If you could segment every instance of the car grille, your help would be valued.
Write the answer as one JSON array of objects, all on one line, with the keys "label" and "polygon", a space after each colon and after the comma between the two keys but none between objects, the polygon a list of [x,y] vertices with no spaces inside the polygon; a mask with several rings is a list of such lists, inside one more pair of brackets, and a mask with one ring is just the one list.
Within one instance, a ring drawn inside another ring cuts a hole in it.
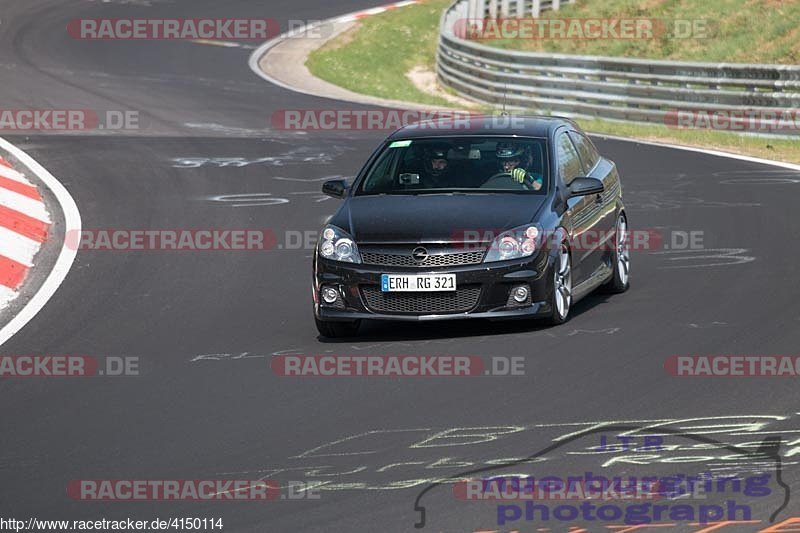
[{"label": "car grille", "polygon": [[384,266],[423,267],[435,267],[465,265],[480,264],[483,260],[485,251],[476,251],[438,254],[430,255],[423,261],[419,262],[414,259],[409,250],[409,254],[396,254],[369,252],[362,252],[361,257],[364,264]]},{"label": "car grille", "polygon": [[481,287],[477,285],[472,286],[466,285],[454,291],[438,292],[382,292],[378,286],[361,286],[361,292],[362,298],[366,307],[373,312],[384,313],[411,314],[438,314],[468,312],[477,305],[481,292]]}]

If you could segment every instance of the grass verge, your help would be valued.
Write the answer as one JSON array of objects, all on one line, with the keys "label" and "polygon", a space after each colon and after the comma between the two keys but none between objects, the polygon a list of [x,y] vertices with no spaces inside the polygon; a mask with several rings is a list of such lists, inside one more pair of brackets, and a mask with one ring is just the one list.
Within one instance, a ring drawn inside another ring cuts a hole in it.
[{"label": "grass verge", "polygon": [[438,39],[438,26],[441,13],[450,4],[450,0],[431,0],[424,3],[412,5],[362,19],[353,29],[337,37],[310,54],[306,65],[315,76],[350,90],[379,97],[442,106],[448,105],[446,99],[420,91],[406,75],[414,66],[422,66],[433,70]]},{"label": "grass verge", "polygon": [[[791,0],[579,0],[573,4],[566,4],[557,12],[545,12],[540,15],[544,19],[653,19],[653,38],[641,39],[598,39],[576,38],[545,39],[539,38],[494,39],[484,40],[484,44],[503,48],[542,52],[712,62],[800,64],[800,29],[796,23],[800,18],[800,2]],[[565,35],[577,35],[575,29]]]}]

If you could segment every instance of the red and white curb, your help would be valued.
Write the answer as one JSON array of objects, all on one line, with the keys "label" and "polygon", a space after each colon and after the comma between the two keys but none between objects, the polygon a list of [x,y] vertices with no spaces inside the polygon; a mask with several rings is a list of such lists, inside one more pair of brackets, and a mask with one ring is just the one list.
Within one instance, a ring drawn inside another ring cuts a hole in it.
[{"label": "red and white curb", "polygon": [[19,288],[28,274],[29,269],[34,266],[34,258],[42,245],[47,238],[51,220],[39,191],[26,177],[23,173],[16,169],[6,160],[0,157],[0,310],[17,296]]},{"label": "red and white curb", "polygon": [[407,0],[362,11],[342,16],[333,20],[338,23],[352,22],[370,16],[378,14],[398,8],[421,3],[420,0]]},{"label": "red and white curb", "polygon": [[[19,294],[19,288],[31,268],[35,268],[34,261],[36,254],[47,238],[52,222],[38,190],[26,176],[37,177],[36,184],[48,188],[63,213],[64,235],[81,231],[81,217],[74,200],[64,186],[41,165],[28,154],[4,138],[0,138],[0,151],[11,155],[19,164],[12,168],[4,159],[0,165],[0,312]],[[32,320],[58,290],[73,265],[78,250],[63,242],[51,270],[36,291],[12,317],[9,321],[0,327],[0,346]]]}]

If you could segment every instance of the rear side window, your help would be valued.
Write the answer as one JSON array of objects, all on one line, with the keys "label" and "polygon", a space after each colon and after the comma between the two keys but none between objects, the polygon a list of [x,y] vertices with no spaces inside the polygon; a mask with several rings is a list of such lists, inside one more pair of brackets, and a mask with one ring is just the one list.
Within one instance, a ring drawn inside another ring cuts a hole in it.
[{"label": "rear side window", "polygon": [[557,143],[557,155],[559,172],[565,184],[569,185],[574,178],[584,176],[585,172],[583,168],[577,152],[570,139],[566,133],[561,133],[558,138]]},{"label": "rear side window", "polygon": [[569,132],[569,135],[578,151],[586,174],[588,175],[592,169],[599,163],[600,156],[596,149],[589,139],[586,136],[576,132]]}]

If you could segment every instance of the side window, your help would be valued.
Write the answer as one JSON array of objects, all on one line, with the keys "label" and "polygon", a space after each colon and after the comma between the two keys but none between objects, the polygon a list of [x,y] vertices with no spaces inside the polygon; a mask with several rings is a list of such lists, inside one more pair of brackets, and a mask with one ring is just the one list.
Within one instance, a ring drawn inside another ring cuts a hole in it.
[{"label": "side window", "polygon": [[557,155],[559,172],[565,184],[569,185],[574,178],[583,176],[585,173],[581,164],[578,154],[566,133],[561,133],[558,138],[557,145]]},{"label": "side window", "polygon": [[583,164],[584,170],[587,175],[597,164],[600,158],[599,154],[594,146],[586,136],[575,132],[569,132],[569,135],[578,151],[581,160]]}]

